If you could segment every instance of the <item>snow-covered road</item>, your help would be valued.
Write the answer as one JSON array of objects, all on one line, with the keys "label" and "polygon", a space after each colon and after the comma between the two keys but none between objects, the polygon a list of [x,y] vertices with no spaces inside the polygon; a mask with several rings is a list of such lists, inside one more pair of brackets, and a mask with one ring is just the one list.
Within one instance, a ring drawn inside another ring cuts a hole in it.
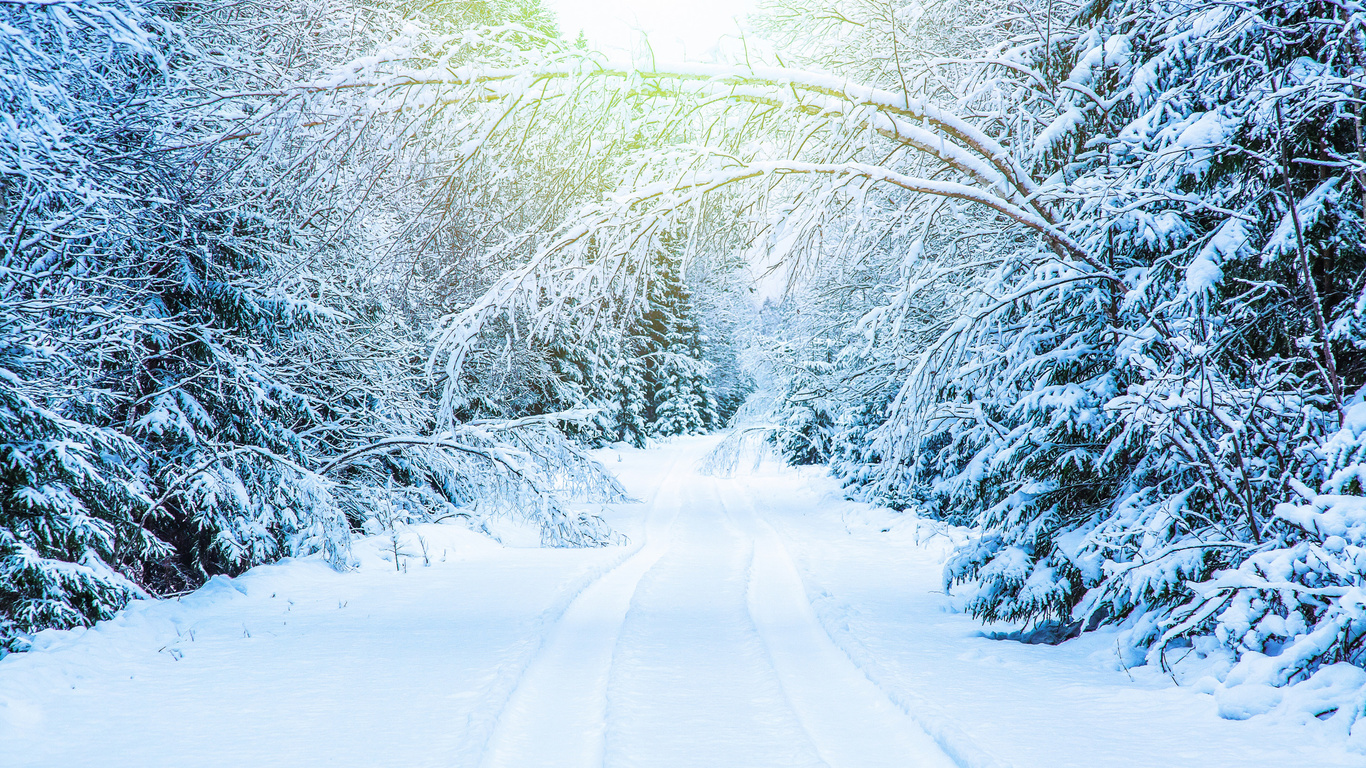
[{"label": "snow-covered road", "polygon": [[519,681],[494,730],[483,764],[494,766],[779,766],[949,766],[953,765],[924,732],[871,684],[820,628],[789,557],[771,528],[756,518],[743,493],[723,493],[719,481],[694,474],[695,452],[681,451],[645,509],[643,547],[578,595],[558,620]]},{"label": "snow-covered road", "polygon": [[715,440],[688,438],[651,451],[604,451],[640,504],[619,505],[608,513],[633,544],[599,551],[505,547],[455,526],[422,526],[408,533],[397,570],[382,538],[360,544],[361,569],[340,575],[311,560],[258,568],[236,580],[219,579],[182,601],[143,603],[90,631],[43,633],[37,651],[0,660],[0,766],[567,766],[851,766],[1342,766],[1366,764],[1308,726],[1219,720],[1210,696],[1143,670],[1124,670],[1100,633],[1053,649],[987,640],[973,620],[951,611],[937,583],[948,540],[912,519],[842,501],[815,471],[775,470],[722,480],[697,474],[697,461]]}]

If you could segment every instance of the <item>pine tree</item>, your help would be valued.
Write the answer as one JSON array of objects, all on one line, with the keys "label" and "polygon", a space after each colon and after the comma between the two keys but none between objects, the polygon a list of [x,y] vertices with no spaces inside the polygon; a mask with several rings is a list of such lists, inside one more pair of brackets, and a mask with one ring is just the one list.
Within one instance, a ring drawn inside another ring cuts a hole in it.
[{"label": "pine tree", "polygon": [[716,426],[716,404],[709,385],[703,346],[705,341],[695,319],[691,295],[682,279],[676,257],[666,249],[661,249],[653,260],[654,276],[649,288],[648,309],[642,318],[650,342],[646,356],[646,369],[650,387],[650,427],[652,434],[663,436],[704,433]]},{"label": "pine tree", "polygon": [[616,440],[643,448],[650,433],[647,418],[649,403],[647,388],[647,366],[641,355],[644,339],[632,332],[623,338],[613,362],[610,387],[608,391],[610,415]]}]

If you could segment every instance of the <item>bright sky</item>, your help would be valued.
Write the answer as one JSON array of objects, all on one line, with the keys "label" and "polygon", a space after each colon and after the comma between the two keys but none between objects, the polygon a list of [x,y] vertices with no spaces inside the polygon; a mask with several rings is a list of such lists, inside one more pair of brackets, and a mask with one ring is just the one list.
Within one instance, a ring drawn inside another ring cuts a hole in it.
[{"label": "bright sky", "polygon": [[640,41],[640,31],[646,32],[658,61],[706,60],[710,50],[722,35],[736,36],[738,32],[736,21],[752,10],[755,4],[754,0],[545,0],[545,4],[558,13],[562,35],[572,40],[582,28],[591,46],[607,53],[613,58],[630,56],[649,57]]}]

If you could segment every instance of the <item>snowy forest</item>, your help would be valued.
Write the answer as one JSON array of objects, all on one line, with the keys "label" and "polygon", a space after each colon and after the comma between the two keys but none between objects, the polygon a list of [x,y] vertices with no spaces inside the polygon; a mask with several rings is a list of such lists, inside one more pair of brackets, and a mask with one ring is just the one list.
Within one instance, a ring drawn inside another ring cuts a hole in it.
[{"label": "snowy forest", "polygon": [[709,461],[719,473],[748,449],[829,471],[847,498],[970,532],[944,565],[942,586],[976,619],[1014,628],[1004,639],[1055,644],[1103,628],[1118,629],[1122,664],[1161,670],[1188,654],[1228,659],[1223,683],[1288,695],[1365,745],[1366,622],[1366,7],[1328,0],[770,0],[702,61],[620,61],[594,50],[537,0],[281,0],[0,0],[0,654],[26,651],[39,630],[94,625],[138,599],[176,596],[264,563],[318,554],[344,572],[356,540],[408,523],[459,520],[476,531],[509,516],[538,527],[543,547],[606,547],[626,539],[590,507],[629,496],[592,450],[726,432]]}]

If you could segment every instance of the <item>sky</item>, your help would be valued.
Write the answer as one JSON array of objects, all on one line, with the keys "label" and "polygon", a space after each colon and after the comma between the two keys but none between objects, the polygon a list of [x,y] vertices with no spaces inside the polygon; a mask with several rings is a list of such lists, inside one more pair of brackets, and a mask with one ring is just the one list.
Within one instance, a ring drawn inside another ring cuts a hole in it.
[{"label": "sky", "polygon": [[752,10],[755,4],[754,0],[545,0],[545,4],[557,11],[563,36],[573,39],[582,29],[592,46],[609,54],[612,58],[649,55],[640,44],[640,31],[646,32],[658,61],[707,60],[708,52],[722,35],[736,36],[738,32],[736,21]]}]

